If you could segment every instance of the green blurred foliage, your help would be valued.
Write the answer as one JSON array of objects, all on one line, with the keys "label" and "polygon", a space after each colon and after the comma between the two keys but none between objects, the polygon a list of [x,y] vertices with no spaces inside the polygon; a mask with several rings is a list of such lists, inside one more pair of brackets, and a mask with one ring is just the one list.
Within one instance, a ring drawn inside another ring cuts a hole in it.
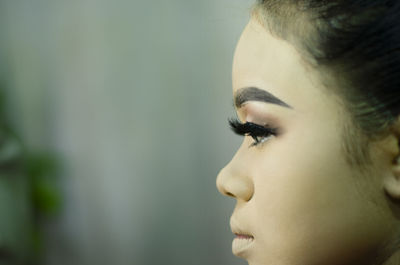
[{"label": "green blurred foliage", "polygon": [[55,215],[60,208],[61,204],[60,195],[57,188],[57,165],[55,156],[51,154],[41,154],[32,152],[25,147],[22,141],[12,129],[7,119],[4,94],[0,89],[0,265],[32,265],[39,264],[44,250],[42,232],[42,226],[45,219]]},{"label": "green blurred foliage", "polygon": [[27,171],[28,175],[31,179],[32,191],[32,200],[34,207],[38,214],[49,216],[57,213],[60,207],[60,195],[56,188],[56,178],[57,170],[56,161],[53,156],[46,154],[34,154],[27,157]]}]

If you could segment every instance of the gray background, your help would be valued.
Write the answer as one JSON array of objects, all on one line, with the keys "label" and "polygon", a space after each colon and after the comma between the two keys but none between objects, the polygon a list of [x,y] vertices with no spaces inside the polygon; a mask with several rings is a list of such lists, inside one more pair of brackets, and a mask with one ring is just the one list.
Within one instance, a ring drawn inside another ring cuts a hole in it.
[{"label": "gray background", "polygon": [[232,235],[229,228],[229,219],[234,207],[234,200],[220,196],[215,186],[215,178],[219,170],[231,159],[241,139],[229,131],[226,119],[234,115],[231,97],[231,65],[235,45],[249,17],[249,9],[253,1],[233,0],[171,1],[85,0],[3,0],[0,4],[0,66],[2,81],[6,86],[13,124],[31,149],[54,151],[63,163],[62,177],[59,182],[64,198],[63,207],[59,216],[48,221],[46,232],[47,251],[46,264],[63,265],[144,264],[198,265],[202,264],[223,265],[247,264],[231,254]]}]

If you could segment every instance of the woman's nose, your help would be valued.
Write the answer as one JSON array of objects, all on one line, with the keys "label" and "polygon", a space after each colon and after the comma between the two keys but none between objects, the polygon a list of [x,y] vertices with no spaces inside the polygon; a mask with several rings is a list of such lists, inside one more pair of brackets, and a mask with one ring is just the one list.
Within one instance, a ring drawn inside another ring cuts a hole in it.
[{"label": "woman's nose", "polygon": [[247,174],[245,174],[243,170],[235,170],[233,164],[232,160],[227,166],[220,171],[217,177],[216,182],[217,188],[221,194],[228,196],[233,197],[239,200],[249,201],[252,197],[254,192],[254,186],[252,181]]}]

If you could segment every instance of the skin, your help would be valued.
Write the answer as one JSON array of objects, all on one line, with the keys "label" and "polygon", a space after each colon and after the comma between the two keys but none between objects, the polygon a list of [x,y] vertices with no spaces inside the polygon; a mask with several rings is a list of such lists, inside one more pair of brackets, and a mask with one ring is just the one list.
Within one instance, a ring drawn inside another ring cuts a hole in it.
[{"label": "skin", "polygon": [[279,134],[256,146],[249,147],[255,141],[249,136],[245,136],[242,144],[228,165],[222,169],[217,178],[217,188],[223,194],[234,198],[237,202],[230,221],[255,238],[252,245],[243,252],[233,254],[247,260],[250,265],[322,265],[373,264],[372,260],[383,255],[389,255],[384,264],[400,264],[396,252],[384,253],[383,246],[399,235],[398,206],[392,199],[400,198],[400,167],[395,160],[399,153],[399,126],[395,127],[390,135],[369,145],[373,162],[367,171],[362,172],[347,163],[343,154],[341,130],[347,113],[335,96],[325,91],[316,73],[308,69],[302,62],[300,54],[288,43],[271,35],[255,18],[251,18],[244,30],[236,48],[233,64],[233,96],[240,88],[252,86],[268,91],[292,107],[288,108],[274,104],[250,100],[236,110],[241,122],[253,122],[260,125],[268,124],[279,129]]}]

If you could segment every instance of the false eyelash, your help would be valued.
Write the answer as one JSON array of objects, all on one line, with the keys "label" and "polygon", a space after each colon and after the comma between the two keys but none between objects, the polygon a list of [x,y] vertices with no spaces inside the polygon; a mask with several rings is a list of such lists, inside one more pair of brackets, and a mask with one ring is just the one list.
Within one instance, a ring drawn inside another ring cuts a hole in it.
[{"label": "false eyelash", "polygon": [[236,134],[244,136],[251,136],[255,142],[251,145],[254,146],[263,142],[263,141],[271,136],[276,136],[277,134],[277,130],[278,129],[274,128],[267,126],[269,125],[263,126],[250,122],[242,123],[236,118],[230,118],[232,119],[228,119],[229,124],[231,128]]}]

